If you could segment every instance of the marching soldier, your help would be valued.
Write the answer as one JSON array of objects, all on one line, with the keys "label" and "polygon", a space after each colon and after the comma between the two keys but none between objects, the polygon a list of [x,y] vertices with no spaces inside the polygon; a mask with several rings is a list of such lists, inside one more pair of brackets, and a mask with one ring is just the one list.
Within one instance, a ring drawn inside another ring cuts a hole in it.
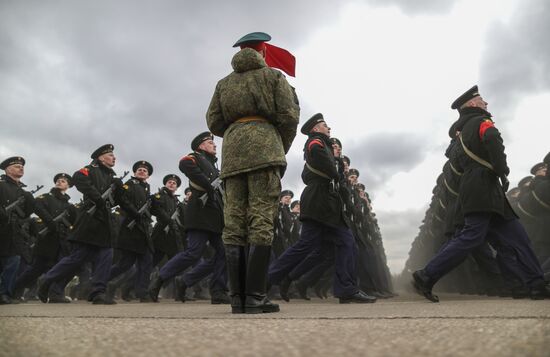
[{"label": "marching soldier", "polygon": [[[63,257],[68,255],[70,250],[67,238],[70,229],[76,218],[76,208],[69,202],[70,197],[66,192],[72,185],[72,180],[71,176],[65,173],[58,173],[53,180],[55,186],[51,189],[49,193],[39,196],[36,200],[35,211],[42,221],[44,228],[39,232],[37,241],[34,248],[33,255],[33,261],[17,279],[16,284],[16,295],[20,297],[24,289],[32,285],[38,277],[50,269]],[[71,301],[65,297],[64,291],[65,285],[71,280],[68,278],[63,281],[56,282],[50,289],[49,298],[49,303],[68,303]]]},{"label": "marching soldier", "polygon": [[[238,40],[234,47],[240,46],[241,50],[232,59],[233,73],[218,82],[207,113],[208,127],[215,136],[224,137],[221,176],[225,184],[225,199],[223,240],[227,254],[233,313],[279,312],[279,307],[267,300],[267,274],[271,253],[274,224],[281,187],[280,179],[286,168],[285,156],[294,140],[299,119],[298,101],[294,91],[281,73],[269,66],[281,68],[280,63],[295,63],[294,57],[284,50],[266,43],[272,38],[267,34],[256,32],[247,35]],[[294,76],[294,65],[281,69]],[[283,61],[272,60],[278,57],[285,57]],[[250,244],[250,253],[246,253],[246,246]]]},{"label": "marching soldier", "polygon": [[459,111],[460,117],[453,126],[455,130],[460,132],[458,139],[462,148],[459,158],[462,173],[458,196],[461,212],[464,217],[464,227],[456,232],[454,237],[424,268],[413,273],[413,285],[417,292],[433,302],[439,302],[438,297],[432,293],[432,288],[437,281],[461,263],[472,250],[480,246],[487,240],[494,246],[502,266],[521,280],[530,290],[530,296],[534,299],[542,299],[550,297],[550,292],[545,285],[542,269],[532,249],[531,244],[523,226],[519,222],[505,195],[509,184],[507,177],[509,173],[502,137],[495,126],[491,115],[487,110],[487,104],[479,94],[478,87],[474,86],[454,101],[451,107]]},{"label": "marching soldier", "polygon": [[118,238],[113,246],[118,250],[118,261],[111,268],[107,298],[112,300],[117,277],[136,266],[135,285],[136,296],[142,302],[149,302],[147,289],[152,268],[152,253],[153,247],[150,238],[151,233],[150,194],[150,187],[147,181],[153,172],[153,167],[149,162],[142,160],[135,163],[132,168],[134,176],[127,181],[118,192],[118,200],[120,205],[122,220]]},{"label": "marching soldier", "polygon": [[178,175],[172,174],[168,174],[163,179],[163,186],[157,193],[153,195],[151,207],[151,214],[155,216],[157,222],[153,229],[152,238],[154,246],[153,267],[157,266],[166,256],[169,259],[184,250],[184,245],[182,233],[182,212],[179,201],[176,194],[177,189],[181,186],[181,179]]},{"label": "marching soldier", "polygon": [[294,196],[293,192],[289,190],[283,190],[280,195],[280,198],[277,216],[275,220],[275,234],[273,242],[273,252],[275,257],[280,256],[289,246],[290,236],[291,232],[290,231],[292,223],[292,218],[290,210],[290,205],[291,201]]},{"label": "marching soldier", "polygon": [[92,289],[87,299],[94,304],[113,304],[112,300],[106,299],[105,292],[110,273],[112,261],[112,254],[111,242],[114,234],[111,213],[111,207],[114,203],[113,197],[122,185],[121,179],[115,177],[115,172],[111,169],[115,166],[116,158],[113,152],[114,148],[113,144],[106,144],[95,150],[91,156],[92,162],[73,174],[74,185],[83,194],[84,202],[79,208],[80,212],[74,227],[69,237],[69,241],[73,242],[73,248],[70,254],[62,259],[51,269],[45,275],[38,287],[38,296],[42,302],[47,303],[49,288],[54,282],[71,277],[87,262],[93,262],[94,270],[93,274]]},{"label": "marching soldier", "polygon": [[21,157],[11,157],[0,163],[0,169],[4,170],[5,174],[0,177],[0,291],[0,304],[8,304],[12,303],[16,279],[16,275],[19,268],[20,258],[20,249],[19,245],[21,224],[22,221],[30,216],[34,209],[34,199],[31,193],[24,190],[25,185],[20,181],[24,174],[24,170],[25,160]]},{"label": "marching soldier", "polygon": [[277,285],[288,275],[290,271],[312,252],[319,248],[326,252],[334,250],[335,261],[334,293],[341,303],[369,303],[376,302],[375,298],[364,293],[357,286],[355,259],[355,241],[344,214],[342,199],[339,190],[340,175],[337,169],[330,137],[330,130],[323,117],[319,112],[311,118],[302,126],[301,132],[308,137],[304,149],[305,166],[301,176],[306,186],[300,199],[301,205],[300,218],[302,222],[302,229],[300,239],[297,243],[285,251],[282,256],[269,267],[269,279],[272,284]]},{"label": "marching soldier", "polygon": [[216,166],[216,147],[211,132],[203,132],[193,139],[191,146],[193,152],[181,158],[179,168],[189,179],[192,193],[186,208],[184,225],[187,235],[187,249],[179,253],[167,262],[161,269],[157,278],[152,281],[149,291],[152,301],[158,301],[158,295],[163,283],[179,274],[196,263],[204,254],[208,242],[215,251],[214,257],[202,261],[180,279],[180,296],[184,298],[186,288],[194,285],[212,272],[210,287],[212,294],[211,303],[216,304],[230,303],[226,294],[226,275],[225,254],[221,237],[223,226],[223,206],[219,176],[219,171]]}]

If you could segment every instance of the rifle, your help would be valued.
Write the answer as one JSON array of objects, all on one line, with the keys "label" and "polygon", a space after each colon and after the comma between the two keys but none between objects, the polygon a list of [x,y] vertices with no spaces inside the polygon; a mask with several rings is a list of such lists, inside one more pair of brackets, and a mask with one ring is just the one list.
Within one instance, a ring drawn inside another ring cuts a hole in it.
[{"label": "rifle", "polygon": [[[106,191],[102,193],[101,197],[103,200],[107,200],[107,198],[111,205],[115,203],[114,202],[112,196],[112,192],[115,188],[115,184],[114,183],[110,185],[110,186]],[[92,203],[92,205],[87,211],[88,215],[93,215],[97,209],[96,203]],[[119,179],[122,180],[128,175],[129,171],[125,171],[123,176]]]},{"label": "rifle", "polygon": [[[62,212],[53,219],[54,224],[55,223],[61,223],[67,227],[71,226],[70,222],[68,221],[66,217],[67,217],[69,213],[66,209]],[[38,235],[41,237],[45,235],[49,232],[49,229],[47,226],[38,232]]]},{"label": "rifle", "polygon": [[[149,209],[151,205],[151,199],[147,199],[147,200],[138,211],[138,214],[141,216],[143,213],[149,220],[151,219],[151,215],[149,211]],[[133,229],[133,227],[137,224],[136,219],[134,219],[130,222],[129,222],[127,226],[129,229]]]},{"label": "rifle", "polygon": [[[26,215],[25,214],[22,209],[21,206],[25,201],[25,197],[26,196],[22,195],[15,201],[5,207],[6,214],[10,217],[11,217],[12,213],[16,212],[20,217],[24,217]],[[37,185],[36,189],[30,191],[30,194],[33,195],[44,187],[43,185]]]},{"label": "rifle", "polygon": [[[180,213],[179,211],[179,207],[176,207],[175,211],[173,213],[170,218],[171,223],[173,221],[179,226],[181,226],[182,225],[179,217]],[[164,229],[165,233],[168,233],[170,230],[170,224],[168,224]]]},{"label": "rifle", "polygon": [[[211,182],[211,185],[214,189],[222,198],[224,194],[223,183],[219,176],[218,178]],[[208,201],[208,195],[209,194],[205,193],[203,195],[199,197],[199,198],[203,204],[203,208],[205,206],[207,201]]]}]

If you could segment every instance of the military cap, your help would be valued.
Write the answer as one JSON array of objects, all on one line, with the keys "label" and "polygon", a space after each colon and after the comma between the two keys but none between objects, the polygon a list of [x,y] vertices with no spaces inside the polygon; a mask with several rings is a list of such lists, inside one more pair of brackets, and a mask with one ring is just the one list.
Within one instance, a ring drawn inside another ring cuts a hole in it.
[{"label": "military cap", "polygon": [[543,160],[543,162],[548,163],[546,164],[550,164],[550,151],[545,157]]},{"label": "military cap", "polygon": [[261,42],[266,42],[271,40],[271,36],[266,33],[262,32],[252,32],[240,38],[233,46],[233,47],[237,47],[248,43]]},{"label": "military cap", "polygon": [[140,160],[140,161],[135,162],[132,168],[133,172],[136,172],[138,168],[142,167],[147,169],[148,171],[149,176],[151,176],[153,173],[153,166],[148,162],[144,160]]},{"label": "military cap", "polygon": [[187,187],[186,189],[185,187],[184,194],[188,194],[186,193],[191,192],[191,188],[189,187]]},{"label": "military cap", "polygon": [[533,177],[531,176],[526,176],[519,181],[518,186],[518,187],[522,188],[521,187],[529,185],[533,179]]},{"label": "military cap", "polygon": [[[167,185],[166,184],[169,180],[173,180],[177,183],[177,187],[181,187],[180,186],[182,182],[181,179],[178,175],[172,174],[167,174],[163,179],[163,185]],[[187,189],[186,187],[186,193],[187,191],[188,187]]]},{"label": "military cap", "polygon": [[12,165],[18,164],[25,165],[25,161],[23,157],[18,156],[14,156],[6,159],[1,163],[0,164],[0,169],[4,170],[8,167]]},{"label": "military cap", "polygon": [[546,167],[547,165],[547,164],[543,162],[539,162],[541,163],[538,163],[531,168],[530,173],[533,175],[535,175],[537,171]]},{"label": "military cap", "polygon": [[341,149],[342,147],[342,145],[340,140],[336,138],[332,137],[334,138],[331,138],[330,140],[332,144],[337,144]]},{"label": "military cap", "polygon": [[290,206],[290,207],[292,210],[295,206],[300,204],[300,200],[296,200],[292,202]]},{"label": "military cap", "polygon": [[279,196],[281,198],[285,196],[290,196],[292,198],[294,197],[294,193],[290,190],[285,190],[281,191],[281,192]]},{"label": "military cap", "polygon": [[362,190],[365,191],[366,189],[365,185],[361,183],[357,183],[356,186],[357,188]]},{"label": "military cap", "polygon": [[95,160],[96,159],[100,156],[104,154],[113,152],[114,150],[114,145],[110,144],[105,144],[97,149],[91,154],[91,158]]},{"label": "military cap", "polygon": [[344,155],[342,155],[342,160],[348,164],[348,166],[349,166],[351,162],[349,157]]},{"label": "military cap", "polygon": [[72,181],[72,176],[66,173],[59,173],[55,175],[53,180],[54,184],[56,183],[58,179],[65,179],[68,183],[71,188],[73,186]]},{"label": "military cap", "polygon": [[453,102],[451,106],[452,109],[458,109],[467,102],[473,98],[480,96],[477,85],[474,86],[464,93]]},{"label": "military cap", "polygon": [[198,135],[192,140],[191,147],[193,151],[196,151],[202,142],[208,140],[212,140],[214,139],[213,134],[207,131],[206,132],[202,132],[202,133]]},{"label": "military cap", "polygon": [[321,122],[325,122],[323,115],[320,113],[316,113],[318,114],[313,115],[310,119],[305,122],[301,128],[301,133],[307,135],[315,126],[316,125]]},{"label": "military cap", "polygon": [[354,175],[358,177],[359,177],[359,171],[357,169],[353,168],[350,168],[348,172],[348,176]]}]

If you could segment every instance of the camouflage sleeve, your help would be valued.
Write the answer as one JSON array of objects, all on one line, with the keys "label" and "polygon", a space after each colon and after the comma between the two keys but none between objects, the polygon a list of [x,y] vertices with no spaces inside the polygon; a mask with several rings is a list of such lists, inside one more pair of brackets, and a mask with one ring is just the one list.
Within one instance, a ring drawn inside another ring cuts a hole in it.
[{"label": "camouflage sleeve", "polygon": [[275,85],[274,92],[275,106],[276,114],[274,120],[274,124],[280,134],[283,144],[285,153],[289,153],[288,152],[296,135],[300,110],[297,96],[293,88],[288,83],[282,74],[278,73]]},{"label": "camouflage sleeve", "polygon": [[219,137],[223,137],[224,133],[227,128],[223,115],[219,95],[219,83],[216,88],[210,103],[206,116],[207,121],[207,125],[210,131],[215,135]]}]

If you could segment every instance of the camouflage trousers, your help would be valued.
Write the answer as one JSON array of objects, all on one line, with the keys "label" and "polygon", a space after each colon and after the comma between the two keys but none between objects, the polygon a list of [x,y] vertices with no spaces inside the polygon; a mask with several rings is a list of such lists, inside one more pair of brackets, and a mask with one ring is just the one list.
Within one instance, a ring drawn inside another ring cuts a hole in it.
[{"label": "camouflage trousers", "polygon": [[279,196],[281,189],[279,166],[266,168],[224,178],[225,189],[224,206],[224,227],[222,237],[224,244],[243,245],[249,244],[256,245],[271,246],[274,235],[274,221],[278,208]]}]

